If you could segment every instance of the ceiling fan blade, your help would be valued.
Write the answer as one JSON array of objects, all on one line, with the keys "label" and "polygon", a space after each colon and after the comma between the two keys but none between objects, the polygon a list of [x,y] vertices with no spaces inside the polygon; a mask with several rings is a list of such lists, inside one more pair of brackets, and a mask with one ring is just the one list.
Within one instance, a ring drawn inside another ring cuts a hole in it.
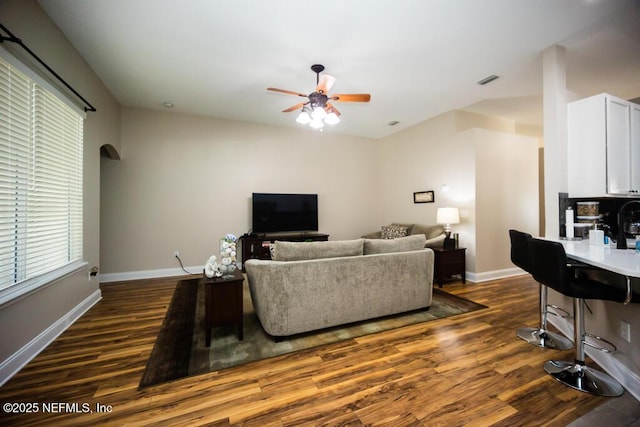
[{"label": "ceiling fan blade", "polygon": [[307,97],[307,95],[297,92],[281,89],[269,87],[267,90],[276,92],[288,94],[295,95],[303,97]]},{"label": "ceiling fan blade", "polygon": [[316,92],[320,92],[326,94],[331,90],[331,88],[335,82],[336,81],[335,77],[327,74],[323,74],[319,77],[319,81],[316,90]]},{"label": "ceiling fan blade", "polygon": [[306,103],[300,103],[298,104],[297,104],[284,110],[281,111],[283,112],[290,112],[294,111],[303,107]]},{"label": "ceiling fan blade", "polygon": [[330,96],[330,99],[340,102],[369,102],[371,97],[370,94],[335,94]]}]

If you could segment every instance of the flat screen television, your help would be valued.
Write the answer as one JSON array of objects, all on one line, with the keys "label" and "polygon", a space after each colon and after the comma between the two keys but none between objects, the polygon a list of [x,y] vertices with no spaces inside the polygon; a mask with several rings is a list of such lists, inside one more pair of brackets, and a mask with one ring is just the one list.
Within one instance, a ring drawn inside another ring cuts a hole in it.
[{"label": "flat screen television", "polygon": [[272,193],[252,193],[252,233],[295,232],[318,231],[318,203],[317,194],[294,194]]}]

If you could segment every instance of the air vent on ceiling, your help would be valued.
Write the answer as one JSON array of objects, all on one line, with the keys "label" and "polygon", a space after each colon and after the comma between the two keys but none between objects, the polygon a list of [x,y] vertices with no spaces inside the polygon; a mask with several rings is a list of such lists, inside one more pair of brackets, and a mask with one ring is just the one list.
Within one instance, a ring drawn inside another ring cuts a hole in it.
[{"label": "air vent on ceiling", "polygon": [[495,75],[490,75],[478,81],[477,84],[481,85],[485,85],[499,78],[499,76]]}]

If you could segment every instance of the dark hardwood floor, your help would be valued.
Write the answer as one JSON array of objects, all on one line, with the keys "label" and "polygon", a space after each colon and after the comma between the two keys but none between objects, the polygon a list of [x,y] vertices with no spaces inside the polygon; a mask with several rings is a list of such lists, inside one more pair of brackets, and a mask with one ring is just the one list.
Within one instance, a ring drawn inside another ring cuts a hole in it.
[{"label": "dark hardwood floor", "polygon": [[7,425],[224,425],[240,424],[262,426],[339,425],[512,426],[566,425],[607,401],[562,386],[544,373],[542,364],[550,358],[572,358],[572,352],[538,349],[517,338],[515,332],[518,327],[537,324],[538,285],[527,275],[478,284],[454,282],[444,286],[444,290],[486,305],[487,309],[394,330],[213,373],[188,378],[140,390],[138,385],[173,292],[176,279],[159,279],[102,285],[103,299],[0,389],[0,401],[39,405],[37,413],[10,416],[3,410],[0,424]]}]

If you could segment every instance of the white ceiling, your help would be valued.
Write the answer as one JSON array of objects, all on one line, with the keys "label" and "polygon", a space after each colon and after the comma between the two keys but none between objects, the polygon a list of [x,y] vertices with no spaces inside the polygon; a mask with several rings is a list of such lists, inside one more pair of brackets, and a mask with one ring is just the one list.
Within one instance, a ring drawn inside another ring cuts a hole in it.
[{"label": "white ceiling", "polygon": [[[327,73],[338,78],[331,93],[372,93],[371,103],[338,103],[343,122],[324,130],[328,132],[380,138],[452,109],[464,109],[511,119],[526,124],[542,124],[542,76],[541,51],[557,43],[567,48],[567,89],[585,96],[605,91],[626,99],[640,97],[640,0],[325,0],[321,1],[293,0],[39,0],[40,4],[123,106],[162,109],[166,100],[176,105],[171,111],[283,126],[303,126],[295,123],[296,113],[284,113],[280,111],[303,100],[299,97],[265,91],[270,86],[309,94],[315,87],[315,75],[309,67],[316,62],[325,65]],[[483,87],[475,83],[491,73],[501,78]],[[386,124],[393,120],[401,122],[393,128]]]}]

